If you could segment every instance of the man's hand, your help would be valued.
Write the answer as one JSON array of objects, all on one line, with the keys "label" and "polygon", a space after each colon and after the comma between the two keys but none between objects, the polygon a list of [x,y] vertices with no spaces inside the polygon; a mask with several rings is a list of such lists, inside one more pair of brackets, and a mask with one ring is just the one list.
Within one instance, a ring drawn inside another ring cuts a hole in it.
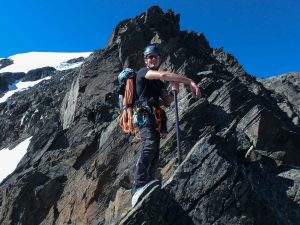
[{"label": "man's hand", "polygon": [[201,98],[201,92],[199,88],[195,82],[193,81],[191,81],[189,85],[190,90],[192,93],[193,98],[197,98],[195,99]]},{"label": "man's hand", "polygon": [[179,90],[179,83],[177,82],[170,82],[171,88],[172,91],[176,91],[178,94]]}]

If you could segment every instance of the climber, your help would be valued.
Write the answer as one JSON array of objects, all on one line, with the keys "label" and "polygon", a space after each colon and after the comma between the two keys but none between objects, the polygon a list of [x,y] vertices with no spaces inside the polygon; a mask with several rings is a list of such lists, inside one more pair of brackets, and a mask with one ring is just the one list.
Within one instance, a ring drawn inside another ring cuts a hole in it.
[{"label": "climber", "polygon": [[158,70],[160,63],[160,49],[154,45],[149,45],[144,50],[144,60],[145,66],[138,71],[136,78],[136,82],[137,102],[134,104],[138,104],[143,110],[141,111],[143,114],[142,118],[146,119],[141,127],[139,127],[141,140],[139,155],[135,165],[134,180],[132,190],[132,206],[134,207],[139,200],[150,190],[160,182],[155,179],[155,173],[158,162],[159,156],[160,134],[156,127],[156,118],[155,113],[157,108],[159,108],[159,98],[161,98],[166,106],[170,106],[173,100],[172,92],[168,92],[162,80],[170,82],[171,90],[178,92],[179,90],[179,83],[182,83],[188,86],[191,91],[194,98],[198,98],[201,97],[200,89],[194,81],[188,78],[171,72]]}]

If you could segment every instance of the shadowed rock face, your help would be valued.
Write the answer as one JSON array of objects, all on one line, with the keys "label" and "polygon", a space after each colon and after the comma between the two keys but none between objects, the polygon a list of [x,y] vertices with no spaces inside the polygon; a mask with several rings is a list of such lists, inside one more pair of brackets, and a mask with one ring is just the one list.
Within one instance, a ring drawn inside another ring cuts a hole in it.
[{"label": "shadowed rock face", "polygon": [[28,71],[22,81],[33,81],[37,80],[50,76],[52,76],[56,70],[55,68],[51,67],[42,67],[44,68],[40,68]]},{"label": "shadowed rock face", "polygon": [[[28,136],[33,135],[28,151],[14,172],[0,184],[0,224],[100,224],[110,225],[114,224],[139,225],[143,224],[178,225],[209,224],[294,225],[299,224],[300,218],[299,174],[300,158],[299,152],[300,140],[299,128],[278,105],[272,93],[243,70],[235,58],[219,49],[211,49],[203,34],[179,30],[179,16],[170,11],[164,13],[159,7],[152,7],[138,17],[121,22],[115,29],[105,49],[94,52],[78,69],[55,73],[51,79],[17,95],[7,102],[0,105],[1,123],[1,147],[12,146]],[[161,141],[160,168],[160,176],[163,188],[155,187],[134,209],[130,209],[130,191],[132,180],[132,171],[140,144],[118,129],[117,74],[127,66],[137,69],[143,65],[142,54],[143,48],[150,43],[157,43],[162,51],[161,69],[170,70],[190,77],[203,87],[206,97],[195,101],[187,90],[182,89],[179,94],[180,126],[184,161],[180,165],[176,165],[176,136],[174,128],[175,119],[172,107],[167,110],[169,130],[168,136]]]},{"label": "shadowed rock face", "polygon": [[25,75],[26,74],[21,72],[19,73],[15,73],[7,72],[5,73],[0,73],[0,96],[6,91],[9,89],[9,84],[13,83],[17,80],[18,80],[22,79]]},{"label": "shadowed rock face", "polygon": [[276,100],[279,107],[286,113],[288,117],[292,119],[292,120],[295,125],[299,125],[300,123],[299,119],[300,115],[300,72],[290,72],[292,73],[283,74],[279,76],[273,77],[266,79],[261,79],[259,80],[266,88],[272,92],[271,94]]}]

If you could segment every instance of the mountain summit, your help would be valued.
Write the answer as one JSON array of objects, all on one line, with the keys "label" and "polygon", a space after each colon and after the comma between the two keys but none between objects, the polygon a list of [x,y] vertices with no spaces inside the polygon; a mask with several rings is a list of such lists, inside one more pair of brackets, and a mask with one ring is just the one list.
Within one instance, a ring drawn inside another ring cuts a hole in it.
[{"label": "mountain summit", "polygon": [[[69,224],[110,225],[114,224],[133,225],[149,224],[162,225],[198,225],[202,224],[253,225],[298,225],[300,220],[300,151],[300,128],[296,118],[300,118],[294,107],[290,107],[293,117],[281,108],[275,90],[266,88],[252,76],[246,73],[235,58],[221,49],[212,49],[204,34],[180,30],[180,16],[171,11],[164,12],[155,5],[137,17],[123,21],[115,28],[105,48],[94,52],[77,68],[56,72],[50,78],[29,89],[15,94],[0,105],[0,148],[12,148],[32,136],[27,152],[13,173],[3,180],[0,186],[0,224],[6,225]],[[180,126],[184,161],[177,165],[176,136],[174,126],[175,120],[173,108],[167,110],[169,133],[161,142],[161,150],[159,166],[162,188],[154,188],[135,208],[130,208],[130,192],[132,181],[132,172],[140,145],[130,136],[124,134],[118,126],[117,74],[128,66],[136,70],[143,66],[142,50],[150,43],[158,45],[162,51],[162,61],[160,68],[184,74],[197,82],[205,91],[205,98],[194,100],[188,90],[182,89],[179,93]],[[281,94],[281,100],[287,97]]]}]

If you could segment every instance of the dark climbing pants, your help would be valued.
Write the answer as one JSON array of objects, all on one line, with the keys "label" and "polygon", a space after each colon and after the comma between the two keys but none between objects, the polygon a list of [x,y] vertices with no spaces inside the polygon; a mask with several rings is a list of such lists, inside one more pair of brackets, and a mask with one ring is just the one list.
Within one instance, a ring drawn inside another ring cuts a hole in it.
[{"label": "dark climbing pants", "polygon": [[145,126],[140,129],[141,142],[139,155],[135,166],[133,192],[137,189],[143,186],[152,180],[155,179],[155,175],[158,164],[159,158],[160,133],[156,131],[155,119],[154,121],[152,118],[151,122],[147,123]]}]

